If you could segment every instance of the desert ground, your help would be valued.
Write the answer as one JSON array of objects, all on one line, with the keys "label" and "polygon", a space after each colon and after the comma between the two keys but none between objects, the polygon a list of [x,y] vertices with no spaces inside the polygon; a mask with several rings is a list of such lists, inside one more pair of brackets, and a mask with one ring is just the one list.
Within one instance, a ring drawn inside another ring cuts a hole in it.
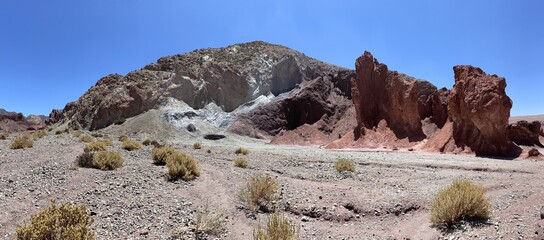
[{"label": "desert ground", "polygon": [[[18,134],[14,133],[0,142],[0,238],[13,239],[17,225],[29,222],[30,215],[50,205],[52,198],[61,203],[70,202],[87,205],[94,220],[92,225],[98,239],[192,239],[196,213],[206,209],[223,214],[226,231],[218,236],[207,236],[208,239],[253,239],[252,231],[257,224],[266,222],[268,214],[260,213],[255,216],[244,208],[237,195],[254,173],[270,174],[279,182],[281,195],[276,208],[299,226],[301,239],[526,239],[535,237],[541,223],[540,210],[544,205],[544,162],[528,159],[504,160],[461,155],[428,153],[389,148],[328,150],[317,147],[305,147],[267,144],[267,142],[229,134],[222,140],[207,140],[199,136],[182,135],[171,132],[159,140],[193,156],[198,162],[201,169],[201,176],[190,182],[179,181],[171,182],[166,179],[166,167],[152,164],[151,145],[135,151],[123,150],[117,138],[124,131],[132,139],[142,141],[150,137],[145,132],[137,133],[129,131],[130,121],[125,128],[110,127],[100,132],[114,141],[112,149],[120,152],[124,159],[124,167],[111,171],[74,167],[73,163],[86,145],[73,133],[55,134],[53,130],[46,136],[36,141],[33,148],[12,151],[8,146]],[[429,220],[430,204],[435,193],[459,178],[471,180],[484,186],[492,206],[492,216],[488,221],[479,223],[462,222],[449,231],[432,227]],[[248,148],[250,152],[247,156],[249,167],[245,169],[234,166],[235,150],[240,147]],[[357,168],[356,173],[339,173],[333,165],[340,158],[352,160]],[[192,149],[195,142],[202,143],[202,149]]]}]

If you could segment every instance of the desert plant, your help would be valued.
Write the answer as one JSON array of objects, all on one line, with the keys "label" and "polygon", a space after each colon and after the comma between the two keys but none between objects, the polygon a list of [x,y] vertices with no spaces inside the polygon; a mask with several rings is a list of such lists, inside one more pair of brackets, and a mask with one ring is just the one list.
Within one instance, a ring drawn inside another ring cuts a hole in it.
[{"label": "desert plant", "polygon": [[87,210],[85,205],[74,205],[67,203],[57,206],[53,199],[52,205],[36,214],[32,214],[29,225],[19,225],[16,230],[16,239],[21,240],[44,239],[58,240],[65,239],[81,239],[85,240],[90,239],[94,239],[95,234],[91,229],[91,225],[93,220]]},{"label": "desert plant", "polygon": [[80,141],[87,143],[89,143],[93,141],[93,138],[91,136],[87,135],[81,135],[79,139],[80,139]]},{"label": "desert plant", "polygon": [[33,146],[33,142],[32,137],[26,134],[22,135],[13,140],[13,141],[10,146],[11,149],[17,149],[32,148]]},{"label": "desert plant", "polygon": [[242,168],[246,168],[248,167],[247,160],[247,159],[243,157],[239,157],[234,160],[234,166]]},{"label": "desert plant", "polygon": [[288,218],[277,212],[275,212],[268,218],[268,222],[266,226],[266,231],[260,224],[254,229],[253,234],[254,240],[294,240],[299,239],[299,231],[295,224],[290,222]]},{"label": "desert plant", "polygon": [[108,150],[107,149],[107,143],[103,141],[94,141],[90,143],[89,143],[84,150],[84,152],[102,151]]},{"label": "desert plant", "polygon": [[217,236],[226,231],[225,223],[223,214],[221,213],[210,212],[207,206],[204,211],[196,213],[195,222],[196,225],[193,231],[197,234],[204,234]]},{"label": "desert plant", "polygon": [[261,210],[268,212],[273,208],[273,203],[279,198],[278,193],[278,182],[269,175],[254,174],[248,181],[245,188],[241,190],[239,195],[240,199],[246,206],[250,210],[254,213]]},{"label": "desert plant", "polygon": [[104,135],[100,133],[94,132],[96,133],[92,133],[91,136],[96,138],[100,138],[104,137]]},{"label": "desert plant", "polygon": [[122,117],[119,117],[115,119],[114,122],[115,125],[119,125],[123,124],[126,120],[126,119]]},{"label": "desert plant", "polygon": [[354,163],[352,161],[345,159],[340,159],[335,163],[335,167],[338,172],[342,172],[346,171],[355,172],[356,170]]},{"label": "desert plant", "polygon": [[154,148],[152,151],[153,163],[156,165],[165,165],[167,157],[175,152],[175,151],[173,148],[169,147],[160,147],[158,148]]},{"label": "desert plant", "polygon": [[97,140],[97,142],[101,142],[105,144],[107,146],[113,146],[113,142],[112,139],[108,138],[102,138],[104,139]]},{"label": "desert plant", "polygon": [[6,140],[8,138],[9,134],[8,132],[0,132],[0,140]]},{"label": "desert plant", "polygon": [[122,166],[123,164],[123,160],[120,153],[113,151],[99,151],[95,153],[92,160],[92,163],[93,167],[102,170],[113,170]]},{"label": "desert plant", "polygon": [[78,130],[76,130],[72,132],[72,136],[78,138],[82,135],[82,132]]},{"label": "desert plant", "polygon": [[235,151],[235,154],[239,154],[248,155],[250,153],[249,149],[241,147],[239,148]]},{"label": "desert plant", "polygon": [[121,136],[117,139],[121,142],[123,142],[125,140],[129,139],[127,136],[123,135]]},{"label": "desert plant", "polygon": [[43,130],[39,130],[41,131],[36,131],[32,133],[32,134],[35,139],[39,139],[44,137],[47,136],[47,132]]},{"label": "desert plant", "polygon": [[198,166],[197,162],[194,158],[189,155],[175,151],[166,157],[166,165],[168,169],[168,175],[170,180],[173,181],[180,179],[187,181],[193,180],[200,175],[200,170]]},{"label": "desert plant", "polygon": [[124,139],[126,140],[122,141],[122,148],[129,151],[137,150],[141,148],[142,146],[141,144],[133,140],[128,139]]},{"label": "desert plant", "polygon": [[78,156],[76,161],[78,166],[81,167],[90,168],[94,168],[93,160],[94,154],[93,152],[89,151],[90,152],[85,152]]},{"label": "desert plant", "polygon": [[200,143],[194,143],[193,146],[194,149],[201,149],[202,148],[202,144]]},{"label": "desert plant", "polygon": [[489,218],[491,205],[485,194],[485,190],[482,186],[475,184],[468,180],[456,180],[449,186],[439,191],[432,202],[430,219],[432,224],[438,226],[450,226],[460,220],[484,220]]}]

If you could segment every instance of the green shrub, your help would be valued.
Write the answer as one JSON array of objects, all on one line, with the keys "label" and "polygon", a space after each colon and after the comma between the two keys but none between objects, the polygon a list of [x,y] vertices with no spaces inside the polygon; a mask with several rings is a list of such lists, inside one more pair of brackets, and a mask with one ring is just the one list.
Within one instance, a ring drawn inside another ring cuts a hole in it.
[{"label": "green shrub", "polygon": [[87,143],[89,143],[93,141],[93,138],[91,136],[87,135],[81,135],[79,139],[80,139],[80,141]]},{"label": "green shrub", "polygon": [[352,161],[345,159],[340,159],[335,163],[335,167],[338,172],[342,172],[346,171],[355,172],[356,170],[354,163]]},{"label": "green shrub", "polygon": [[107,143],[103,141],[95,141],[90,143],[89,143],[84,150],[86,152],[100,151],[104,151],[107,150]]},{"label": "green shrub", "polygon": [[278,182],[269,175],[254,174],[248,181],[245,188],[242,189],[239,196],[241,201],[245,204],[248,209],[255,213],[261,209],[266,212],[270,211],[273,207],[273,203],[279,198],[278,191]]},{"label": "green shrub", "polygon": [[268,218],[268,222],[266,228],[266,230],[262,228],[260,224],[254,229],[253,234],[254,240],[294,240],[299,239],[299,233],[298,229],[295,224],[290,222],[288,218],[284,216],[277,212],[275,212]]},{"label": "green shrub", "polygon": [[95,239],[95,234],[91,229],[91,225],[93,220],[87,210],[85,205],[74,205],[67,203],[57,206],[53,200],[52,205],[45,209],[42,209],[39,213],[31,215],[31,222],[27,225],[19,225],[16,230],[16,240],[26,240],[41,239],[60,240],[65,239],[74,240],[79,239],[86,240]]},{"label": "green shrub", "polygon": [[481,186],[475,184],[468,180],[456,180],[448,187],[439,191],[432,202],[430,219],[432,224],[438,226],[450,226],[460,220],[484,220],[489,218],[491,206],[485,194],[485,189]]},{"label": "green shrub", "polygon": [[119,125],[123,124],[126,120],[126,119],[122,117],[119,117],[115,119],[114,122],[115,125]]},{"label": "green shrub", "polygon": [[8,132],[0,132],[0,140],[6,140],[8,138],[9,134]]},{"label": "green shrub", "polygon": [[120,153],[112,151],[101,151],[94,153],[94,154],[92,162],[93,166],[94,167],[101,170],[113,170],[118,168],[122,166],[123,164],[123,160]]},{"label": "green shrub", "polygon": [[250,153],[249,149],[241,147],[239,148],[235,151],[235,154],[239,154],[248,155]]},{"label": "green shrub", "polygon": [[180,179],[187,181],[193,180],[200,175],[200,170],[197,163],[195,159],[189,155],[175,151],[166,157],[166,165],[168,169],[168,175],[170,180],[173,181]]},{"label": "green shrub", "polygon": [[248,167],[247,160],[246,158],[240,157],[241,158],[236,158],[234,161],[234,166],[242,168],[246,168]]},{"label": "green shrub", "polygon": [[126,139],[122,141],[122,148],[129,151],[137,150],[142,148],[142,145],[134,140]]},{"label": "green shrub", "polygon": [[166,164],[166,160],[168,156],[173,154],[175,151],[173,148],[169,147],[160,147],[158,148],[154,148],[152,151],[153,163],[156,165],[164,165]]},{"label": "green shrub", "polygon": [[194,143],[193,146],[194,149],[201,149],[202,148],[202,144],[200,143]]},{"label": "green shrub", "polygon": [[25,134],[23,135],[18,137],[14,140],[13,141],[10,146],[11,149],[17,149],[32,148],[33,146],[33,141],[30,135]]}]

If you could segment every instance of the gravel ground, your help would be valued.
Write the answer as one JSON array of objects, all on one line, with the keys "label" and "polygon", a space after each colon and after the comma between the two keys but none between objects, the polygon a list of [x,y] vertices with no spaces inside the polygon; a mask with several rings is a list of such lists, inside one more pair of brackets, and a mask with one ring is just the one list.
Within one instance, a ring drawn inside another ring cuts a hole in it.
[{"label": "gravel ground", "polygon": [[[74,169],[71,165],[86,145],[70,134],[49,135],[36,141],[33,148],[21,150],[9,150],[9,145],[16,135],[12,134],[8,140],[0,141],[0,238],[12,239],[17,225],[29,221],[30,215],[49,205],[51,200],[86,204],[94,220],[93,227],[99,239],[193,239],[196,213],[205,209],[223,214],[226,231],[218,236],[204,236],[203,239],[252,239],[252,230],[255,225],[266,220],[267,214],[260,213],[256,216],[247,213],[238,199],[238,193],[253,173],[269,173],[280,183],[281,195],[276,207],[300,227],[301,239],[523,239],[536,237],[535,231],[541,232],[540,208],[544,205],[544,163],[528,160],[506,160],[479,158],[468,156],[411,152],[406,150],[374,149],[332,151],[318,148],[270,145],[265,142],[232,136],[216,141],[187,136],[169,142],[175,148],[191,155],[198,160],[201,168],[201,176],[192,182],[170,182],[165,179],[166,167],[152,165],[150,146],[131,152],[121,149],[115,135],[113,149],[122,153],[125,163],[123,167],[113,171],[103,171],[85,168]],[[431,227],[429,221],[429,205],[435,193],[458,178],[467,178],[485,186],[493,208],[492,218],[484,223],[461,223],[452,230],[445,231]],[[250,148],[248,157],[249,168],[245,169],[233,167],[234,151],[241,146]],[[354,173],[338,173],[333,166],[338,158],[345,158],[354,161],[358,170]],[[203,147],[199,151],[192,148],[193,142],[201,142]]]}]

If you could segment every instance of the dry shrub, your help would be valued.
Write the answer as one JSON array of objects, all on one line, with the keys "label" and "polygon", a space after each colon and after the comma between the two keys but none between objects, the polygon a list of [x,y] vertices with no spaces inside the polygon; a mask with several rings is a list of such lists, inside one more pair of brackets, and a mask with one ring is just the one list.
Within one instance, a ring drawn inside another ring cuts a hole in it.
[{"label": "dry shrub", "polygon": [[152,140],[148,139],[145,140],[141,143],[145,146],[147,146],[151,145]]},{"label": "dry shrub", "polygon": [[338,172],[342,172],[346,171],[355,172],[356,170],[354,163],[352,161],[345,159],[340,159],[335,163],[335,167]]},{"label": "dry shrub", "polygon": [[123,142],[125,140],[129,139],[127,136],[123,135],[121,136],[120,136],[118,140],[121,142]]},{"label": "dry shrub", "polygon": [[93,220],[87,210],[85,205],[74,205],[67,203],[57,206],[53,200],[52,205],[45,209],[42,209],[39,213],[31,215],[31,222],[27,225],[19,225],[16,230],[16,239],[21,240],[44,239],[58,240],[67,239],[73,240],[78,239],[86,240],[95,239],[95,234],[91,229],[91,225]]},{"label": "dry shrub", "polygon": [[72,136],[78,138],[82,135],[81,131],[77,130],[72,132]]},{"label": "dry shrub", "polygon": [[32,134],[35,139],[39,139],[44,137],[47,136],[47,132],[43,130],[39,130],[41,131],[36,131],[32,133]]},{"label": "dry shrub", "polygon": [[102,170],[113,170],[118,168],[122,166],[123,164],[123,160],[120,153],[113,151],[101,151],[94,153],[94,155],[92,161],[93,167]]},{"label": "dry shrub", "polygon": [[173,148],[169,147],[160,147],[158,148],[154,148],[152,151],[153,163],[156,165],[165,165],[167,157],[175,152],[175,151]]},{"label": "dry shrub", "polygon": [[449,186],[439,191],[432,202],[430,219],[432,224],[438,226],[450,226],[460,220],[484,220],[489,218],[491,205],[485,194],[485,190],[482,186],[475,184],[468,180],[456,180]]},{"label": "dry shrub", "polygon": [[194,143],[193,146],[194,149],[201,149],[202,148],[202,144],[200,143]]},{"label": "dry shrub", "polygon": [[112,139],[108,138],[104,138],[104,139],[97,140],[98,142],[102,142],[103,143],[107,146],[113,146],[113,142]]},{"label": "dry shrub", "polygon": [[265,212],[269,212],[273,207],[274,202],[279,198],[278,191],[278,182],[269,175],[254,174],[248,181],[245,188],[242,189],[239,196],[241,201],[245,204],[248,209],[255,213],[260,210],[262,210]]},{"label": "dry shrub", "polygon": [[203,234],[218,236],[222,233],[226,231],[224,217],[222,213],[218,213],[210,212],[207,207],[203,212],[198,212],[196,215],[194,232],[198,235]]},{"label": "dry shrub", "polygon": [[143,145],[147,146],[151,145],[155,147],[156,148],[164,147],[164,145],[155,140],[153,140],[147,139],[143,141]]},{"label": "dry shrub", "polygon": [[81,135],[79,139],[80,139],[80,141],[87,143],[89,143],[93,141],[93,138],[91,136],[87,135]]},{"label": "dry shrub", "polygon": [[129,151],[137,150],[142,148],[142,145],[134,140],[126,139],[122,141],[122,148]]},{"label": "dry shrub", "polygon": [[94,133],[92,133],[91,136],[97,138],[103,138],[104,136],[105,135],[97,132]]},{"label": "dry shrub", "polygon": [[8,132],[0,132],[0,140],[6,140],[8,138],[9,134]]},{"label": "dry shrub", "polygon": [[84,150],[84,152],[102,151],[103,151],[107,150],[107,146],[108,146],[106,142],[102,141],[95,141],[90,143],[89,143]]},{"label": "dry shrub", "polygon": [[239,148],[235,151],[235,154],[239,154],[248,155],[250,152],[250,150],[246,148],[241,147]]},{"label": "dry shrub", "polygon": [[80,167],[90,168],[94,168],[93,160],[94,154],[95,153],[88,151],[90,152],[85,152],[77,157],[77,165]]},{"label": "dry shrub", "polygon": [[247,160],[246,158],[240,157],[241,158],[236,158],[234,161],[234,165],[235,167],[246,168],[248,167]]},{"label": "dry shrub", "polygon": [[295,224],[290,222],[288,218],[284,216],[277,212],[274,212],[268,219],[268,224],[267,222],[266,230],[262,228],[260,224],[254,229],[253,234],[254,240],[294,240],[299,239],[299,231]]},{"label": "dry shrub", "polygon": [[200,175],[200,170],[198,166],[197,162],[194,158],[189,155],[175,151],[166,157],[166,165],[168,169],[168,175],[170,180],[173,181],[180,179],[187,181],[193,180]]},{"label": "dry shrub", "polygon": [[18,137],[14,140],[13,141],[10,146],[11,149],[17,149],[32,148],[33,146],[33,141],[31,136],[26,134],[23,135]]}]

